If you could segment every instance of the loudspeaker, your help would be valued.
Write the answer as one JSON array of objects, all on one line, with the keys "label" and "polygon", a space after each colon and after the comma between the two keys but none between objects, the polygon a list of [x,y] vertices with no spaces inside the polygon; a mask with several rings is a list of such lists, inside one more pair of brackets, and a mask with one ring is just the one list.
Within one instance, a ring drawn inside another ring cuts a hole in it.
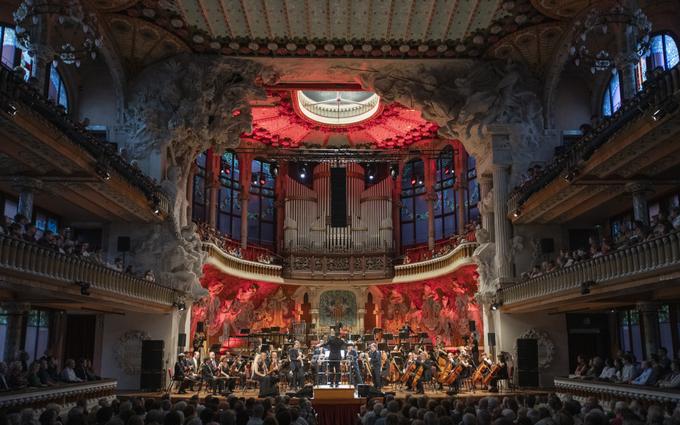
[{"label": "loudspeaker", "polygon": [[538,366],[538,344],[536,339],[517,339],[517,358],[518,380],[518,387],[538,387],[539,383]]},{"label": "loudspeaker", "polygon": [[119,236],[117,240],[117,251],[120,252],[129,252],[130,250],[130,237],[128,236]]},{"label": "loudspeaker", "polygon": [[178,341],[177,345],[182,348],[186,346],[186,333],[179,333],[178,337]]},{"label": "loudspeaker", "polygon": [[550,238],[544,238],[540,240],[541,253],[544,254],[549,254],[554,252],[554,239]]},{"label": "loudspeaker", "polygon": [[472,332],[476,332],[476,322],[474,320],[470,320],[469,323],[469,331]]},{"label": "loudspeaker", "polygon": [[490,331],[487,335],[488,342],[489,346],[496,346],[496,338],[495,333],[491,332]]},{"label": "loudspeaker", "polygon": [[162,379],[164,375],[163,366],[164,340],[142,340],[141,367],[140,386],[141,390],[158,391],[162,389]]},{"label": "loudspeaker", "polygon": [[197,322],[196,332],[204,332],[204,322],[202,321],[198,321],[200,322]]},{"label": "loudspeaker", "polygon": [[331,227],[347,227],[347,207],[346,172],[346,168],[332,167],[330,175],[331,213]]}]

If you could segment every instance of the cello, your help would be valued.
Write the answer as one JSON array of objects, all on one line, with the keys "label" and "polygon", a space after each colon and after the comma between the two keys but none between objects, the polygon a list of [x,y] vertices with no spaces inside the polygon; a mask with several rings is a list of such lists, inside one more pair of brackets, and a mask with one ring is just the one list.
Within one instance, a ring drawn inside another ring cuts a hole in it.
[{"label": "cello", "polygon": [[488,386],[493,378],[499,371],[501,369],[501,365],[497,363],[494,363],[490,369],[489,373],[483,378],[482,383],[484,386]]}]

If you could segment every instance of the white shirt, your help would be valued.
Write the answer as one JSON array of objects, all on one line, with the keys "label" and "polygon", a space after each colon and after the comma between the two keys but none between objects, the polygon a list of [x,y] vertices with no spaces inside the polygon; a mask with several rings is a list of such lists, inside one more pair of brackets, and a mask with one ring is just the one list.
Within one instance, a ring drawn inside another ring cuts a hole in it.
[{"label": "white shirt", "polygon": [[82,380],[76,376],[76,375],[73,369],[69,367],[65,367],[62,371],[61,376],[64,381],[69,382],[82,382]]},{"label": "white shirt", "polygon": [[616,368],[612,366],[613,367],[604,367],[599,377],[601,379],[609,379],[613,378],[616,374]]}]

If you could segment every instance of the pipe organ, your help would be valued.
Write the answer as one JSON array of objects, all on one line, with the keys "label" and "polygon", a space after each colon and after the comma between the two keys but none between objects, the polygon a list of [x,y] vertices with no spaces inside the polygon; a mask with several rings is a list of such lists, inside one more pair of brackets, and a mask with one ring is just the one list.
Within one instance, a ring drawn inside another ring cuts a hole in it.
[{"label": "pipe organ", "polygon": [[[317,165],[313,171],[313,184],[311,189],[287,175],[284,175],[286,191],[285,205],[284,242],[285,249],[290,252],[322,252],[337,253],[357,251],[366,252],[386,252],[392,249],[393,245],[391,210],[392,206],[391,196],[393,181],[388,177],[367,188],[365,182],[365,171],[361,165],[354,163],[335,164],[323,163]],[[334,189],[330,183],[331,166],[346,168],[346,184],[347,225],[343,227],[331,227],[331,196]]]}]

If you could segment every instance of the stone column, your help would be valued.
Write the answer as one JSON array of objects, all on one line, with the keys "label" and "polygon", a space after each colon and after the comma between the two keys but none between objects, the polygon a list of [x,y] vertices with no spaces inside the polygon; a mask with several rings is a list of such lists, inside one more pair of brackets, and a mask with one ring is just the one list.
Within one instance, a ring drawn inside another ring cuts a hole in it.
[{"label": "stone column", "polygon": [[30,305],[27,303],[7,302],[9,303],[3,303],[3,307],[7,312],[7,331],[5,345],[4,360],[15,359],[18,352],[23,349],[27,322],[30,309]]},{"label": "stone column", "polygon": [[42,181],[34,178],[19,177],[13,180],[13,186],[19,193],[18,206],[17,213],[24,215],[29,221],[32,221],[32,217],[34,202],[34,197],[35,191],[42,189]]},{"label": "stone column", "polygon": [[656,353],[660,345],[660,337],[658,320],[659,316],[658,314],[659,304],[655,302],[638,302],[636,307],[639,312],[644,332],[644,342],[646,357],[649,357],[651,353]]},{"label": "stone column", "polygon": [[640,182],[627,183],[625,190],[632,195],[633,205],[633,213],[634,219],[643,222],[647,227],[650,224],[649,211],[646,197],[647,193],[651,192],[652,190],[649,184]]},{"label": "stone column", "polygon": [[248,242],[248,209],[249,191],[251,186],[252,166],[252,154],[245,154],[239,153],[239,160],[240,174],[239,181],[241,188],[241,193],[240,197],[241,203],[241,248],[246,250]]},{"label": "stone column", "polygon": [[425,197],[427,203],[428,219],[428,249],[433,250],[435,245],[434,212],[434,202],[437,200],[434,188],[435,181],[436,161],[430,158],[424,158],[424,181],[426,193]]},{"label": "stone column", "polygon": [[496,275],[500,281],[512,279],[513,273],[510,250],[511,230],[511,224],[507,217],[508,211],[507,205],[509,188],[509,174],[512,158],[510,140],[512,136],[509,131],[497,131],[491,133],[492,153],[492,168],[494,227],[494,238],[496,250],[495,262],[496,270]]},{"label": "stone column", "polygon": [[487,174],[482,174],[479,179],[480,189],[480,203],[479,207],[481,218],[481,227],[487,231],[492,242],[494,239],[494,212],[490,205],[486,205],[485,202],[488,196],[493,197],[492,188],[492,184],[493,180],[491,175]]}]

